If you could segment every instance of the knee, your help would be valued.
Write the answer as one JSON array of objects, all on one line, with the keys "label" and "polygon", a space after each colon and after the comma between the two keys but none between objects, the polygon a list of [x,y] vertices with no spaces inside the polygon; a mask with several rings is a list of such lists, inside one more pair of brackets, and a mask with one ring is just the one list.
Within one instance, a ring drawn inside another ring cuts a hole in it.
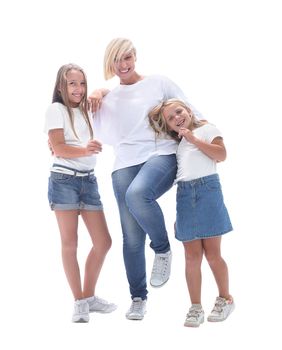
[{"label": "knee", "polygon": [[193,252],[189,251],[191,252],[185,252],[185,256],[186,266],[189,267],[193,267],[200,266],[202,262],[203,254],[200,252]]},{"label": "knee", "polygon": [[111,237],[107,237],[109,238],[103,240],[100,244],[98,244],[100,245],[95,247],[95,244],[94,246],[94,250],[95,248],[97,252],[98,250],[102,255],[106,255],[110,249],[112,245],[112,241]]},{"label": "knee", "polygon": [[222,260],[222,258],[220,254],[212,252],[205,251],[205,257],[209,265],[212,266],[216,264]]},{"label": "knee", "polygon": [[129,188],[126,193],[125,196],[125,200],[126,204],[129,209],[137,207],[138,202],[139,204],[142,199],[142,195],[143,195],[140,189],[134,188]]},{"label": "knee", "polygon": [[67,241],[62,241],[62,251],[66,253],[70,253],[71,255],[71,253],[75,254],[77,253],[77,249],[78,245],[77,241],[71,241],[65,240]]}]

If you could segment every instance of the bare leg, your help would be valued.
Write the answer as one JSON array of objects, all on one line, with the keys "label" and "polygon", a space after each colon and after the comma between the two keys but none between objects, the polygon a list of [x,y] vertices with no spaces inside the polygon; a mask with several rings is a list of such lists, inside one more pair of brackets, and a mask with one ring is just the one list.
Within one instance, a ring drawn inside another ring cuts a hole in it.
[{"label": "bare leg", "polygon": [[203,255],[203,249],[201,240],[196,240],[191,242],[184,242],[185,255],[186,267],[185,271],[186,275],[186,279],[189,293],[192,304],[201,304],[201,284],[202,280],[201,273],[201,266]]},{"label": "bare leg", "polygon": [[221,243],[221,237],[215,237],[203,240],[203,245],[206,258],[212,271],[216,281],[220,297],[222,297],[226,299],[230,299],[229,288],[228,268],[226,263],[221,256],[221,248],[220,250]]},{"label": "bare leg", "polygon": [[81,215],[84,221],[90,235],[93,245],[86,260],[84,277],[83,296],[85,298],[95,295],[95,289],[98,278],[106,255],[111,246],[111,238],[109,234],[105,218],[103,211],[81,211]]},{"label": "bare leg", "polygon": [[74,210],[64,211],[56,210],[55,213],[60,231],[62,248],[62,258],[64,270],[75,300],[82,299],[83,297],[81,283],[80,272],[78,263],[77,258],[77,240],[78,218],[78,211]]}]

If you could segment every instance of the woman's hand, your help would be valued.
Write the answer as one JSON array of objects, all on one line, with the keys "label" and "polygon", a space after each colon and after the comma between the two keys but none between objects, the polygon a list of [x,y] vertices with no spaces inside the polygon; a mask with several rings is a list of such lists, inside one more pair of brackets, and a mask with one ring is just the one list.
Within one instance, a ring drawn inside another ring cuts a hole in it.
[{"label": "woman's hand", "polygon": [[94,91],[92,93],[88,98],[87,103],[88,101],[88,109],[91,110],[92,113],[96,112],[101,106],[102,101],[103,97],[110,91],[107,89],[102,88]]}]

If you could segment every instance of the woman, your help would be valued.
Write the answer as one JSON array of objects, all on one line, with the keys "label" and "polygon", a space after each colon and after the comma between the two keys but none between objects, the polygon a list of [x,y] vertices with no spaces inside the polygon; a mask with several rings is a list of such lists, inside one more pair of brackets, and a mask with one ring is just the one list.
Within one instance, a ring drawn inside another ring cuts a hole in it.
[{"label": "woman", "polygon": [[106,81],[116,75],[120,80],[120,84],[110,92],[103,90],[93,93],[90,98],[94,104],[99,104],[101,97],[106,94],[101,105],[94,118],[95,133],[98,139],[114,147],[115,159],[112,176],[113,188],[119,209],[121,225],[123,234],[123,256],[132,299],[132,303],[126,315],[128,319],[143,319],[146,309],[147,289],[145,255],[145,239],[147,233],[151,239],[150,247],[156,252],[150,282],[153,287],[160,287],[169,279],[171,262],[171,251],[162,211],[157,202],[158,198],[171,188],[176,175],[176,154],[177,142],[166,138],[156,138],[149,124],[148,113],[152,108],[163,100],[173,97],[188,101],[178,86],[165,77],[157,75],[149,76],[144,76],[136,72],[135,68],[136,56],[136,50],[130,40],[122,38],[116,38],[111,41],[106,48],[104,60],[104,73]]}]

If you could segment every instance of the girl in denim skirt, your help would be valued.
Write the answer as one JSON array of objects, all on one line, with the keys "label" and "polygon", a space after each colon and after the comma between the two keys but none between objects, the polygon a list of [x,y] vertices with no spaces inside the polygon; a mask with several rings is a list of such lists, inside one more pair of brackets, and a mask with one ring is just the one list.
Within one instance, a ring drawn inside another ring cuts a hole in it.
[{"label": "girl in denim skirt", "polygon": [[[98,190],[94,169],[97,154],[102,150],[101,144],[93,138],[92,118],[89,117],[87,110],[87,83],[84,71],[78,66],[74,64],[68,64],[61,67],[58,72],[53,95],[53,102],[46,111],[45,126],[45,131],[48,135],[50,145],[53,151],[54,159],[49,180],[48,195],[51,208],[55,213],[61,237],[63,265],[67,279],[75,300],[72,322],[89,322],[89,312],[111,312],[116,308],[115,304],[109,303],[95,295],[95,286],[106,255],[111,246],[111,238],[109,234]],[[77,256],[78,226],[79,213],[80,214],[90,235],[93,244],[86,260],[83,285],[81,279]]]},{"label": "girl in denim skirt", "polygon": [[226,151],[221,132],[213,125],[206,122],[197,120],[191,110],[182,100],[170,99],[155,107],[149,114],[150,122],[157,135],[167,134],[172,138],[180,142],[177,151],[177,159],[178,169],[176,179],[177,187],[177,215],[175,227],[175,234],[177,239],[183,242],[185,251],[186,269],[186,279],[192,306],[189,310],[184,325],[188,327],[197,327],[204,322],[204,313],[201,303],[201,266],[203,255],[205,255],[217,283],[219,295],[216,299],[214,307],[207,319],[211,322],[224,321],[234,309],[235,305],[232,297],[229,292],[228,269],[226,263],[221,256],[221,236],[233,229],[224,202],[219,177],[216,171],[216,163],[226,159]]}]

